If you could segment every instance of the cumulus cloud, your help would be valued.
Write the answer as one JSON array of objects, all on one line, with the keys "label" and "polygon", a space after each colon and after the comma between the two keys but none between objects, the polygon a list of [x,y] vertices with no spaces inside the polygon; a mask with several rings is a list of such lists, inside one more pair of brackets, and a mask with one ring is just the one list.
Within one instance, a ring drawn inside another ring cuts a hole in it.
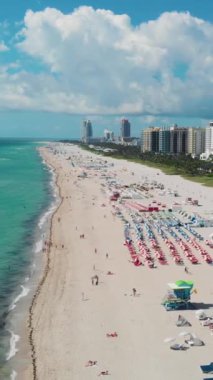
[{"label": "cumulus cloud", "polygon": [[143,23],[137,26],[133,26],[128,15],[116,15],[112,11],[83,6],[68,14],[64,14],[57,9],[49,8],[39,12],[27,11],[24,20],[24,26],[18,34],[17,49],[25,53],[34,60],[43,64],[45,68],[44,73],[34,74],[23,70],[15,75],[4,73],[4,78],[0,79],[8,97],[11,97],[11,106],[31,108],[74,113],[101,114],[123,114],[128,113],[158,115],[182,115],[189,116],[210,117],[212,111],[213,75],[213,25],[203,20],[194,17],[188,13],[167,12],[162,14],[158,19]]}]

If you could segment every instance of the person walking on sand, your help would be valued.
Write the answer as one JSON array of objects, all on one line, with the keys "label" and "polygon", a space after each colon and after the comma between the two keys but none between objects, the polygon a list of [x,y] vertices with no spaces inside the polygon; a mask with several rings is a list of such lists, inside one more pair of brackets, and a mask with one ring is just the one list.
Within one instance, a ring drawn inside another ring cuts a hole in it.
[{"label": "person walking on sand", "polygon": [[109,256],[107,252],[106,254],[106,258],[107,260]]},{"label": "person walking on sand", "polygon": [[136,289],[134,288],[132,289],[133,293],[133,296],[136,296]]}]

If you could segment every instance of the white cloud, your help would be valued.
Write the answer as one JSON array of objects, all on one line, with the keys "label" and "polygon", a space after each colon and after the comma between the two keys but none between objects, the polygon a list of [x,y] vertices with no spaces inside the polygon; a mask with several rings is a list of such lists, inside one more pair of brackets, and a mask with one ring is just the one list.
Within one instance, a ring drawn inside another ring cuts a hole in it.
[{"label": "white cloud", "polygon": [[[48,8],[40,12],[28,11],[25,16],[24,27],[18,34],[19,41],[17,47],[35,60],[44,63],[46,68],[44,74],[31,74],[25,70],[16,74],[4,73],[4,77],[0,77],[1,93],[3,88],[9,98],[11,107],[39,109],[75,113],[123,114],[128,113],[159,115],[182,115],[208,117],[212,114],[213,70],[213,25],[207,22],[192,16],[188,13],[164,13],[158,19],[143,23],[135,27],[127,15],[117,15],[110,11],[83,6],[77,9],[72,13],[66,15],[56,9]],[[0,104],[4,107],[4,96],[0,93]]]},{"label": "white cloud", "polygon": [[0,43],[0,52],[4,52],[9,50],[9,49],[2,40]]}]

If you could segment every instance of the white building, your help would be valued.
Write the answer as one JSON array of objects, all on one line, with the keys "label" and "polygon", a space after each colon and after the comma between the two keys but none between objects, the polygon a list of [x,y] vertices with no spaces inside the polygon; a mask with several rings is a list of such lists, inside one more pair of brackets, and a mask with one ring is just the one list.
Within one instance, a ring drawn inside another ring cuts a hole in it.
[{"label": "white building", "polygon": [[109,141],[109,140],[112,141],[114,140],[114,133],[111,131],[107,129],[105,129],[104,132],[104,139],[105,139]]},{"label": "white building", "polygon": [[187,153],[192,155],[193,156],[198,156],[203,153],[205,152],[205,128],[188,128],[187,148]]},{"label": "white building", "polygon": [[208,127],[205,128],[205,150],[204,154],[202,154],[200,158],[203,159],[208,159],[210,155],[213,155],[213,122],[210,122]]}]

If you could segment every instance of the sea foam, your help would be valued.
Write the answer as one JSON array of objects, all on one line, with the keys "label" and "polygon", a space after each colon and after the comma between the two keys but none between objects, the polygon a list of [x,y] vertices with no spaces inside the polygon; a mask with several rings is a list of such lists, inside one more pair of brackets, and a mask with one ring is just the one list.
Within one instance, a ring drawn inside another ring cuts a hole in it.
[{"label": "sea foam", "polygon": [[43,245],[43,240],[39,240],[41,241],[36,242],[35,247],[35,253],[39,253],[42,249]]},{"label": "sea foam", "polygon": [[17,372],[13,370],[10,376],[10,380],[15,380],[17,377]]},{"label": "sea foam", "polygon": [[9,311],[13,311],[11,310],[15,309],[17,302],[22,298],[28,295],[28,294],[30,290],[29,288],[25,287],[22,285],[20,286],[22,290],[21,290],[20,294],[16,297],[11,305],[10,304]]},{"label": "sea foam", "polygon": [[9,351],[6,356],[6,360],[9,361],[14,355],[15,357],[15,355],[18,350],[16,346],[16,344],[20,339],[19,335],[16,335],[13,331],[9,330],[7,331],[9,331],[11,335],[10,342],[10,347]]},{"label": "sea foam", "polygon": [[46,212],[46,213],[43,214],[39,221],[38,225],[39,229],[42,229],[48,218],[53,212],[55,210],[56,206],[55,204],[51,206]]}]

